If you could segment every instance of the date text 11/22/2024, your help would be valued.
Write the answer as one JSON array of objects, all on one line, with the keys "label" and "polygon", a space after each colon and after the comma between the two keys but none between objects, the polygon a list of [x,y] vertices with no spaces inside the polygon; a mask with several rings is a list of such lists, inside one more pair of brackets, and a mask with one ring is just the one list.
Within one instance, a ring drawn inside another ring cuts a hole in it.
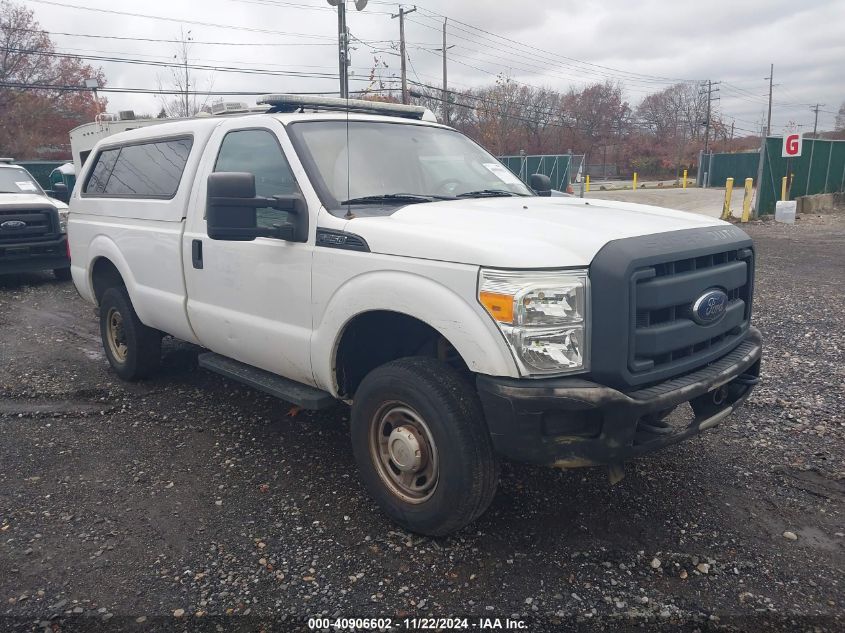
[{"label": "date text 11/22/2024", "polygon": [[404,618],[400,619],[388,618],[309,618],[307,623],[310,630],[359,631],[400,629],[404,630],[527,630],[527,623],[519,619],[487,617],[475,618]]}]

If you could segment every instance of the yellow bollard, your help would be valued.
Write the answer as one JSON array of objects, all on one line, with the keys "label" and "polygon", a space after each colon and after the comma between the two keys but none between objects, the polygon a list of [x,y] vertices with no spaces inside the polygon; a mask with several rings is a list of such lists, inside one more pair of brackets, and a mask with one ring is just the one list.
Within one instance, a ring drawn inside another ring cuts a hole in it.
[{"label": "yellow bollard", "polygon": [[586,175],[585,188],[586,193],[589,193],[590,191],[590,175]]},{"label": "yellow bollard", "polygon": [[685,169],[683,172],[683,189],[686,189],[687,187],[687,178],[688,170]]},{"label": "yellow bollard", "polygon": [[632,189],[635,190],[637,189],[637,174],[635,171],[633,174],[633,184]]},{"label": "yellow bollard", "polygon": [[782,179],[781,196],[781,200],[786,202],[787,198],[787,183],[788,179],[786,175]]},{"label": "yellow bollard", "polygon": [[745,189],[743,203],[743,210],[741,220],[741,222],[745,223],[749,221],[750,217],[751,204],[753,195],[753,179],[748,177],[745,181]]},{"label": "yellow bollard", "polygon": [[725,197],[721,219],[724,220],[728,220],[731,216],[731,202],[734,179],[730,177],[726,179],[725,192]]}]

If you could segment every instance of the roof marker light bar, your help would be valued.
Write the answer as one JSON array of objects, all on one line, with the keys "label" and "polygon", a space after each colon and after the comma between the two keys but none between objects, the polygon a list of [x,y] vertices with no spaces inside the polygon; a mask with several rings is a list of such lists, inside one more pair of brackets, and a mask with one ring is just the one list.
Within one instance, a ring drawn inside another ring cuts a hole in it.
[{"label": "roof marker light bar", "polygon": [[430,110],[424,107],[385,102],[328,97],[286,94],[268,94],[258,99],[257,104],[271,106],[270,112],[294,112],[298,110],[324,110],[361,113],[400,117],[421,120],[436,120]]}]

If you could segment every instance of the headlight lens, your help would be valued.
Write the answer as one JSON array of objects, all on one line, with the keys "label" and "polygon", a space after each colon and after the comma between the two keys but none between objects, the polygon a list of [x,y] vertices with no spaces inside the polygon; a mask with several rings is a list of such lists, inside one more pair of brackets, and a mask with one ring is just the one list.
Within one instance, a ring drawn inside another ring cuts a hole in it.
[{"label": "headlight lens", "polygon": [[483,269],[480,274],[479,300],[496,322],[514,351],[523,372],[530,375],[567,373],[588,370],[586,318],[588,286],[587,271],[507,271]]},{"label": "headlight lens", "polygon": [[64,209],[58,211],[60,230],[61,233],[67,233],[67,228],[68,216],[69,210]]}]

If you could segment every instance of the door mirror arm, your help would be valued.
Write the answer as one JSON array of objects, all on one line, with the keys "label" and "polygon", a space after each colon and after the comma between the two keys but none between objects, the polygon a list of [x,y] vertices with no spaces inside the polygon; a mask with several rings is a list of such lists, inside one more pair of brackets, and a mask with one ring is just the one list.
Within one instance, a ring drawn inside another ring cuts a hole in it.
[{"label": "door mirror arm", "polygon": [[[206,217],[208,234],[211,239],[234,241],[251,241],[258,237],[267,237],[296,242],[307,242],[309,231],[309,217],[307,204],[302,194],[278,195],[271,197],[255,196],[255,180],[253,175],[248,173],[218,172],[208,176],[208,187]],[[257,225],[256,209],[271,208],[286,212],[292,216],[289,222],[271,227],[261,227]]]}]

